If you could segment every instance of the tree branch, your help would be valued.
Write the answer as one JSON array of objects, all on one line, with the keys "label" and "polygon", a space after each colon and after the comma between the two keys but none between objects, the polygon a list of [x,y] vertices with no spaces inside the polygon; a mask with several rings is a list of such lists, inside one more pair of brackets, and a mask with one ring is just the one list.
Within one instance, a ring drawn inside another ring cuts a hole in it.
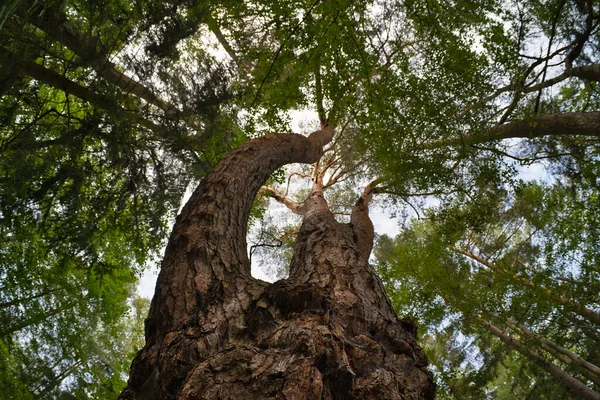
[{"label": "tree branch", "polygon": [[534,138],[548,136],[573,136],[578,135],[587,136],[600,137],[600,112],[574,112],[570,113],[554,114],[540,116],[532,119],[508,123],[491,128],[486,133],[478,134],[465,135],[459,138],[441,140],[417,147],[423,149],[432,149],[450,146],[467,146],[480,143],[513,138]]},{"label": "tree branch", "polygon": [[89,103],[94,106],[110,111],[117,112],[126,118],[158,133],[164,133],[167,129],[144,118],[136,112],[126,110],[109,98],[98,94],[89,89],[74,82],[66,78],[62,75],[35,62],[28,60],[19,60],[15,54],[4,48],[0,48],[0,57],[10,62],[18,63],[20,73],[30,77],[64,92],[75,96]]},{"label": "tree branch", "polygon": [[294,201],[274,188],[270,186],[262,186],[258,192],[262,194],[273,198],[279,202],[283,204],[295,213],[300,215],[304,215],[305,211],[304,206]]},{"label": "tree branch", "polygon": [[218,21],[207,12],[204,17],[207,25],[210,30],[215,36],[224,49],[231,58],[242,71],[247,71],[247,67],[237,55],[227,40],[227,39],[219,28]]},{"label": "tree branch", "polygon": [[374,237],[374,227],[372,222],[369,217],[369,204],[372,198],[373,192],[373,183],[370,183],[364,190],[352,209],[350,220],[356,243],[360,253],[367,261],[372,250]]},{"label": "tree branch", "polygon": [[318,58],[315,69],[315,89],[316,103],[319,120],[322,127],[327,126],[328,122],[327,116],[325,110],[323,103],[323,91],[320,70],[321,66]]}]

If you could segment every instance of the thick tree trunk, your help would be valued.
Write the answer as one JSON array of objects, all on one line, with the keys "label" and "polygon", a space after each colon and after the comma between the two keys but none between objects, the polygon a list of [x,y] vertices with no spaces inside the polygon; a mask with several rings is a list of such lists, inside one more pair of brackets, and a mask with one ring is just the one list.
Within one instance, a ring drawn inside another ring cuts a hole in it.
[{"label": "thick tree trunk", "polygon": [[298,236],[289,279],[270,284],[252,278],[246,251],[246,223],[254,196],[272,171],[289,162],[316,162],[334,132],[327,128],[306,138],[298,135],[272,135],[250,141],[227,156],[200,185],[178,218],[166,252],[146,326],[146,345],[133,362],[128,386],[121,394],[120,399],[428,399],[434,397],[434,385],[426,366],[426,357],[415,342],[416,326],[410,321],[397,319],[385,295],[381,282],[368,265],[363,234],[357,236],[351,224],[340,224],[334,219],[323,198],[320,185],[316,185],[305,206],[304,221]]}]

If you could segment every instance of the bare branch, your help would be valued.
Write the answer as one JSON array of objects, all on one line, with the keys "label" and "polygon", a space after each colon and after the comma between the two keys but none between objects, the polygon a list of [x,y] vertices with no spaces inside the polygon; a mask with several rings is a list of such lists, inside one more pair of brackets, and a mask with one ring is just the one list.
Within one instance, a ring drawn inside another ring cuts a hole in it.
[{"label": "bare branch", "polygon": [[294,176],[298,176],[302,178],[306,178],[311,179],[311,175],[304,174],[297,172],[293,172],[288,175],[286,190],[284,196],[287,196],[289,192],[290,182],[291,184],[291,178]]},{"label": "bare branch", "polygon": [[259,191],[259,193],[268,195],[286,206],[292,211],[297,214],[303,215],[305,211],[303,205],[300,204],[294,201],[274,188],[269,186],[262,186]]}]

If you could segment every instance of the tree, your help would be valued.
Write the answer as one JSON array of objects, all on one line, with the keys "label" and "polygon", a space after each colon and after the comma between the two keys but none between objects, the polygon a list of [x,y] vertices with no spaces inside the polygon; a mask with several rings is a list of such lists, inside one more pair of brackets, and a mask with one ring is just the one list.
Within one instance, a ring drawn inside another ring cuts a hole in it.
[{"label": "tree", "polygon": [[[168,72],[179,65],[176,57],[167,58],[179,41],[192,33],[184,29],[171,34],[172,27],[160,19],[161,14],[177,4],[160,6],[107,1],[103,6],[86,2],[43,2],[20,0],[13,3],[0,32],[2,43],[0,47],[2,76],[0,111],[2,126],[0,167],[2,171],[2,226],[6,232],[12,231],[16,220],[33,220],[35,230],[52,248],[67,247],[64,251],[70,258],[79,251],[82,268],[108,270],[112,266],[103,258],[104,248],[122,240],[130,241],[129,257],[131,269],[138,269],[166,237],[169,223],[190,180],[200,178],[232,141],[242,140],[218,108],[231,96],[224,66],[214,63],[205,53],[195,52],[196,61],[176,76]],[[130,55],[127,47],[132,42],[147,46],[147,57],[141,61]],[[190,12],[188,21],[171,21],[176,24],[197,26],[199,17]],[[170,99],[156,89],[158,85],[169,87]],[[146,31],[156,32],[151,38],[142,39]],[[199,73],[204,79],[191,78]]]},{"label": "tree", "polygon": [[368,261],[373,235],[367,212],[368,194],[358,202],[353,212],[353,224],[338,224],[323,199],[321,183],[316,179],[309,200],[303,205],[304,220],[297,239],[288,279],[268,285],[251,277],[245,242],[246,226],[253,200],[260,187],[275,169],[289,162],[316,162],[333,135],[333,128],[325,127],[306,138],[298,135],[265,136],[246,143],[224,158],[199,186],[179,216],[166,252],[146,328],[146,345],[134,360],[128,385],[120,398],[242,398],[290,396],[300,398],[396,398],[409,395],[419,398],[433,398],[434,388],[423,353],[415,342],[416,327],[408,320],[399,321],[387,300],[379,279],[369,267]]},{"label": "tree", "polygon": [[[486,12],[475,16],[473,3],[457,2],[454,14],[438,3],[421,6],[412,2],[380,2],[383,23],[379,25],[365,2],[272,3],[264,1],[224,7],[211,14],[207,24],[242,72],[238,78],[249,85],[250,128],[257,119],[279,127],[283,109],[315,104],[321,124],[355,127],[354,146],[366,156],[362,178],[375,183],[363,195],[350,216],[355,253],[364,257],[370,252],[368,223],[360,217],[373,193],[385,193],[402,198],[421,194],[486,196],[479,183],[491,179],[499,188],[512,176],[505,157],[515,157],[499,142],[503,139],[551,137],[537,141],[519,160],[534,160],[544,146],[560,154],[572,143],[570,137],[562,144],[563,133],[587,138],[593,144],[583,150],[594,153],[598,122],[598,112],[587,112],[569,92],[561,96],[565,106],[558,106],[558,98],[543,98],[540,90],[579,77],[590,83],[588,97],[595,110],[597,99],[594,72],[594,63],[574,66],[573,62],[598,43],[593,33],[596,10],[593,5],[569,10],[564,17],[560,7],[553,7],[554,29],[570,42],[548,55],[521,58],[531,29],[546,28],[547,16],[539,13],[539,7],[527,2],[525,11],[502,13],[500,2],[478,2]],[[287,347],[295,329],[277,319],[283,315],[302,316],[300,304],[320,310],[312,290],[306,297],[292,297],[297,291],[296,280],[334,282],[349,274],[330,263],[336,274],[321,274],[319,259],[345,259],[329,235],[339,231],[338,227],[320,228],[332,216],[309,211],[323,196],[317,176],[307,204],[303,205],[264,188],[299,213],[306,212],[295,246],[288,280],[265,287],[248,276],[242,229],[236,227],[247,220],[253,195],[268,177],[268,173],[251,178],[235,167],[233,160],[241,161],[259,151],[249,144],[232,154],[200,187],[178,221],[165,258],[147,330],[147,344],[134,363],[129,386],[121,397],[135,398],[157,393],[157,397],[212,397],[272,395],[287,389],[284,381],[298,370],[291,365],[281,372],[266,354],[289,354]],[[227,180],[252,182],[252,193],[244,197],[246,211],[238,217],[240,199]],[[567,72],[558,79],[545,80],[552,58],[560,56]],[[339,299],[334,289],[329,309],[345,308],[353,288],[344,287]],[[334,381],[324,375],[317,380],[316,393],[306,390],[307,396],[320,396]],[[348,393],[338,386],[330,392],[349,396],[360,393],[364,380],[355,378]],[[483,55],[474,50],[466,32],[480,34],[485,39]],[[261,382],[265,375],[277,371],[279,388]],[[515,29],[508,34],[495,15],[506,17]],[[349,348],[366,347],[354,338],[339,339]],[[268,311],[267,319],[254,320],[255,310],[263,308]],[[325,242],[332,247],[324,254],[316,253]],[[265,350],[259,341],[276,337]],[[274,149],[262,158],[269,161],[278,154]],[[203,343],[195,354],[189,351],[197,342]],[[362,291],[357,303],[372,296]],[[527,100],[529,93],[541,94],[532,102]],[[235,172],[235,179],[224,173],[226,167]],[[363,365],[350,353],[351,364]],[[194,220],[195,227],[188,229],[186,219]],[[296,380],[296,389],[310,386]],[[390,35],[386,27],[394,26],[399,29]],[[496,90],[492,85],[498,82],[507,84]],[[389,338],[377,337],[383,347]],[[322,223],[310,221],[318,213]],[[572,114],[566,110],[571,105],[578,111]],[[234,233],[218,232],[226,226]],[[314,369],[302,374],[312,378]],[[251,160],[244,167],[253,171]]]},{"label": "tree", "polygon": [[[232,95],[228,82],[227,67],[201,51],[185,51],[194,61],[178,59],[176,46],[195,32],[202,14],[191,9],[187,17],[161,19],[179,7],[177,3],[157,4],[114,1],[91,2],[14,0],[0,6],[0,243],[0,343],[6,363],[0,384],[10,398],[55,398],[69,387],[81,398],[94,397],[114,398],[124,384],[121,376],[127,367],[113,359],[135,351],[136,341],[127,342],[123,329],[123,341],[98,350],[87,332],[116,336],[133,303],[137,277],[152,262],[164,241],[189,181],[201,178],[231,144],[243,140],[222,106]],[[136,46],[145,47],[143,60],[131,49]],[[107,342],[106,337],[94,336],[98,341]],[[111,389],[101,390],[107,380]],[[169,73],[177,66],[179,74]]]},{"label": "tree", "polygon": [[[597,157],[597,135],[599,123],[597,4],[591,1],[515,1],[512,7],[495,0],[441,2],[316,0],[312,1],[215,1],[125,2],[108,0],[97,3],[14,0],[2,12],[2,105],[1,238],[20,242],[37,239],[35,257],[52,253],[52,272],[71,259],[92,276],[118,275],[123,289],[131,277],[122,270],[138,271],[165,235],[167,223],[190,179],[201,179],[223,153],[249,137],[287,130],[286,111],[306,107],[316,109],[322,127],[335,126],[354,156],[341,158],[340,171],[355,170],[358,184],[366,188],[350,219],[362,259],[369,254],[371,231],[365,217],[370,195],[379,194],[398,204],[421,195],[437,196],[439,201],[455,201],[458,195],[479,199],[514,183],[515,163],[532,163],[549,158],[561,161],[553,164],[564,176],[586,175]],[[147,339],[170,344],[169,329],[179,329],[179,308],[161,302],[165,295],[158,292]],[[53,286],[40,284],[23,293],[26,282],[20,279],[3,303],[42,299]],[[230,300],[224,284],[202,288],[215,280],[197,282],[200,303],[209,304],[197,317],[214,311],[206,299]],[[162,281],[180,282],[171,289],[190,300],[189,281],[169,270],[172,261],[166,259]],[[211,57],[209,31],[229,56],[235,68],[228,68]],[[227,184],[216,174],[201,187],[207,192]],[[246,271],[243,241],[235,242],[241,247],[231,250]],[[211,259],[210,263],[231,265],[226,252]],[[172,316],[160,315],[167,327],[158,322],[160,306],[175,312]],[[198,204],[203,219],[218,215]],[[221,306],[230,314],[240,304],[241,300]],[[191,330],[206,326],[201,320],[190,320]],[[19,228],[29,226],[37,235],[30,236]],[[6,258],[17,261],[22,254],[16,251]],[[244,213],[235,225],[245,227]],[[517,151],[507,145],[519,139]],[[493,191],[481,184],[492,180]],[[116,249],[124,250],[121,258],[115,257]],[[163,394],[175,389],[159,387]]]},{"label": "tree", "polygon": [[[507,384],[523,395],[541,398],[598,398],[597,386],[600,379],[597,355],[597,334],[600,321],[597,309],[598,300],[592,293],[597,293],[597,240],[587,237],[597,230],[597,188],[591,187],[578,191],[571,191],[558,184],[551,188],[531,183],[520,185],[512,196],[488,197],[477,202],[461,201],[429,210],[427,220],[411,223],[397,239],[381,238],[377,252],[385,282],[397,307],[407,310],[426,326],[425,351],[441,346],[453,348],[453,352],[436,351],[434,366],[441,371],[443,392],[461,399],[469,394],[483,396],[482,387],[495,394],[494,398],[508,398],[515,395],[501,389]],[[464,348],[448,342],[449,337],[455,339],[461,335],[472,348]],[[519,381],[519,370],[528,370],[529,380]],[[498,371],[513,370],[497,381]]]},{"label": "tree", "polygon": [[[134,299],[130,312],[122,313],[120,299],[104,287],[105,305],[95,304],[100,300],[93,295],[80,299],[65,312],[46,313],[44,322],[29,320],[29,325],[19,327],[18,333],[0,337],[0,350],[3,362],[0,368],[0,384],[5,398],[32,399],[54,399],[115,398],[125,384],[124,378],[128,370],[131,359],[143,341],[142,321],[148,310],[149,300],[138,298]],[[14,320],[2,325],[10,328],[19,322],[20,315],[12,310]],[[110,318],[100,314],[109,310],[111,305],[115,307]],[[20,308],[39,306],[24,301]],[[75,295],[66,296],[72,303]],[[111,295],[116,297],[111,301]]]}]

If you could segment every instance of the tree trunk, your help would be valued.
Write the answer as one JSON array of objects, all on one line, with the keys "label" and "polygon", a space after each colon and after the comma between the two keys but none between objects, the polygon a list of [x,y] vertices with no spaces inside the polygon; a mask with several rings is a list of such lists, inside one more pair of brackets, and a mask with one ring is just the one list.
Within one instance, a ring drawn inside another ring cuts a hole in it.
[{"label": "tree trunk", "polygon": [[[535,289],[538,290],[545,295],[551,300],[564,306],[566,310],[576,313],[587,320],[600,326],[600,313],[581,305],[562,295],[555,293],[550,289],[540,285],[525,277],[518,276],[517,274],[512,274],[511,278]],[[511,274],[507,269],[501,268],[495,264],[490,262],[483,258],[469,251],[455,247],[451,247],[452,250],[468,257],[491,270],[505,274]]]},{"label": "tree trunk", "polygon": [[597,366],[585,360],[577,354],[532,331],[525,326],[520,324],[516,320],[509,318],[503,318],[497,313],[490,313],[494,318],[505,323],[509,327],[516,330],[527,340],[531,343],[535,343],[540,347],[561,361],[568,365],[577,367],[582,374],[591,381],[600,386],[600,368]]},{"label": "tree trunk", "polygon": [[0,46],[0,57],[7,65],[11,65],[16,72],[34,79],[42,83],[62,91],[67,95],[72,95],[87,102],[93,106],[117,113],[130,121],[139,123],[141,125],[158,133],[163,133],[167,131],[164,127],[144,118],[141,114],[123,108],[117,102],[110,98],[97,93],[88,88],[68,79],[61,74],[51,69],[45,67],[31,60],[22,59],[17,55]]},{"label": "tree trunk", "polygon": [[532,361],[551,375],[572,391],[572,393],[582,399],[595,400],[600,400],[600,393],[596,392],[578,379],[569,374],[551,362],[546,360],[534,350],[529,348],[518,340],[504,332],[500,329],[484,319],[474,316],[473,320],[485,327],[491,333],[497,337],[502,341]]},{"label": "tree trunk", "polygon": [[424,353],[416,344],[416,327],[411,320],[398,320],[384,292],[381,282],[369,266],[364,251],[367,247],[356,234],[351,224],[340,224],[334,218],[322,196],[321,186],[316,184],[305,206],[304,221],[298,236],[288,279],[269,284],[252,278],[246,250],[246,225],[252,202],[261,185],[276,168],[291,162],[315,163],[322,155],[322,146],[331,140],[333,129],[325,128],[306,137],[298,135],[271,135],[256,139],[241,146],[220,162],[199,186],[177,219],[163,262],[146,327],[146,344],[134,360],[127,388],[121,394],[120,399],[429,399],[434,397],[434,387]]}]

